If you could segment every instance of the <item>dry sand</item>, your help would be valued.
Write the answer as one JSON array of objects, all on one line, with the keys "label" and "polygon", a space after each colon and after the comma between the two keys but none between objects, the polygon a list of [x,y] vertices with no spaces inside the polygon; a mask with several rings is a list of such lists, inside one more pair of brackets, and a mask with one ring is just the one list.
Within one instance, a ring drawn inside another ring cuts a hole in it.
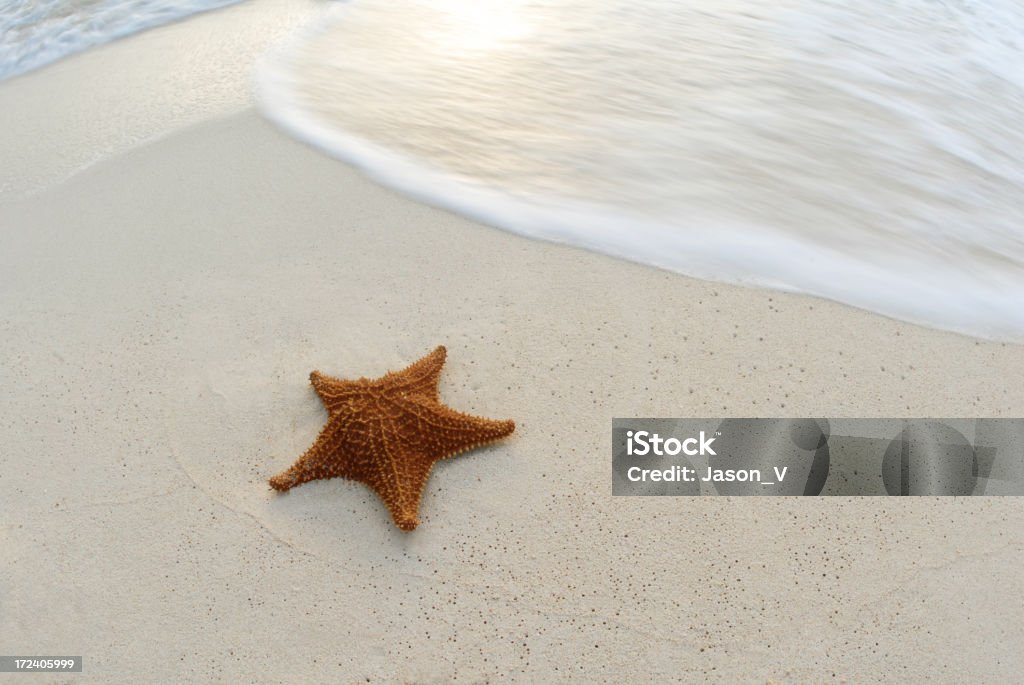
[{"label": "dry sand", "polygon": [[[1024,348],[924,329],[816,299],[707,283],[578,250],[523,239],[405,199],[280,133],[250,108],[120,154],[23,200],[0,204],[0,484],[0,633],[5,654],[83,654],[84,673],[39,681],[115,683],[597,682],[1012,682],[1023,672],[1024,502],[1016,498],[938,499],[611,498],[610,437],[613,416],[1024,416]],[[308,446],[327,417],[306,379],[313,368],[341,376],[370,376],[403,366],[442,342],[450,349],[440,395],[450,406],[519,424],[512,439],[437,466],[424,499],[419,530],[402,534],[366,487],[343,480],[314,482],[281,496],[265,484]],[[51,71],[27,76],[43,88]]]}]

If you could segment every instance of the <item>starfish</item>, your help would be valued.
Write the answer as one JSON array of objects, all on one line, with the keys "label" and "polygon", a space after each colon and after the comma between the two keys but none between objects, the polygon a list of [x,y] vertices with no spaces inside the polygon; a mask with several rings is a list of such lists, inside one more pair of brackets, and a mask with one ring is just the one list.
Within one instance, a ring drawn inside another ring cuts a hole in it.
[{"label": "starfish", "polygon": [[342,477],[364,483],[378,494],[390,512],[397,527],[409,532],[418,525],[418,509],[423,491],[434,463],[497,440],[512,433],[515,427],[513,420],[498,421],[457,412],[440,402],[438,387],[440,373],[446,357],[446,348],[440,345],[432,352],[399,372],[390,372],[378,379],[343,380],[312,371],[310,381],[328,411],[328,421],[311,447],[287,470],[268,480],[273,489],[284,491],[311,480]]}]

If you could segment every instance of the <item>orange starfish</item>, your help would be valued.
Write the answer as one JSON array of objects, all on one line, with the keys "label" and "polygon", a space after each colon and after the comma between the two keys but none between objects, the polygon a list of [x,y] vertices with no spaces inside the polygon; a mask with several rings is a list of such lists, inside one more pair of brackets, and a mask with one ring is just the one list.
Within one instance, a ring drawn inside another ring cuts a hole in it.
[{"label": "orange starfish", "polygon": [[395,524],[404,531],[412,531],[418,524],[417,513],[423,490],[434,463],[510,435],[516,426],[512,420],[497,421],[460,413],[440,403],[438,389],[440,373],[446,357],[445,346],[440,347],[400,372],[390,372],[378,379],[341,380],[313,371],[310,376],[311,383],[327,408],[329,419],[316,441],[289,469],[268,481],[275,490],[284,491],[310,480],[343,477],[364,483],[378,494],[391,513]]}]

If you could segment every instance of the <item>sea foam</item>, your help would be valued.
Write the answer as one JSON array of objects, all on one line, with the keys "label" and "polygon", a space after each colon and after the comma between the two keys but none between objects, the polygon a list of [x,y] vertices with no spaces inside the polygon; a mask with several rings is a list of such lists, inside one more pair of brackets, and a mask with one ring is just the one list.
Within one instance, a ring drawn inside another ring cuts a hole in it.
[{"label": "sea foam", "polygon": [[37,2],[25,2],[21,0],[0,0],[0,79],[12,77],[46,65],[64,57],[139,31],[172,22],[197,13],[233,4],[240,0],[41,0]]},{"label": "sea foam", "polygon": [[1024,62],[1024,12],[1008,0],[973,6],[912,0],[894,8],[883,2],[806,4],[759,0],[679,4],[662,0],[583,2],[354,0],[267,57],[257,72],[257,90],[264,112],[281,127],[410,195],[526,236],[575,245],[702,278],[813,294],[924,325],[1000,339],[1024,340],[1024,86],[1016,66]]}]

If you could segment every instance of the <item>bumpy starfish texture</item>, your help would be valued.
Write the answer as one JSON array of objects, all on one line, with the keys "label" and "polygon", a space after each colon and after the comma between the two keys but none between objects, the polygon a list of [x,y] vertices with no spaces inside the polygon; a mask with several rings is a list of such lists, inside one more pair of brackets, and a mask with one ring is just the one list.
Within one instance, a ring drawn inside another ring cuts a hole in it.
[{"label": "bumpy starfish texture", "polygon": [[286,471],[270,479],[269,484],[278,491],[285,491],[310,480],[343,477],[364,483],[378,494],[389,510],[396,525],[404,531],[412,531],[418,524],[418,509],[424,488],[434,463],[497,440],[512,433],[515,427],[513,420],[498,421],[457,412],[439,401],[438,383],[447,352],[444,346],[440,347],[400,372],[390,372],[378,379],[342,380],[314,371],[309,378],[328,411],[328,421],[313,445]]}]

